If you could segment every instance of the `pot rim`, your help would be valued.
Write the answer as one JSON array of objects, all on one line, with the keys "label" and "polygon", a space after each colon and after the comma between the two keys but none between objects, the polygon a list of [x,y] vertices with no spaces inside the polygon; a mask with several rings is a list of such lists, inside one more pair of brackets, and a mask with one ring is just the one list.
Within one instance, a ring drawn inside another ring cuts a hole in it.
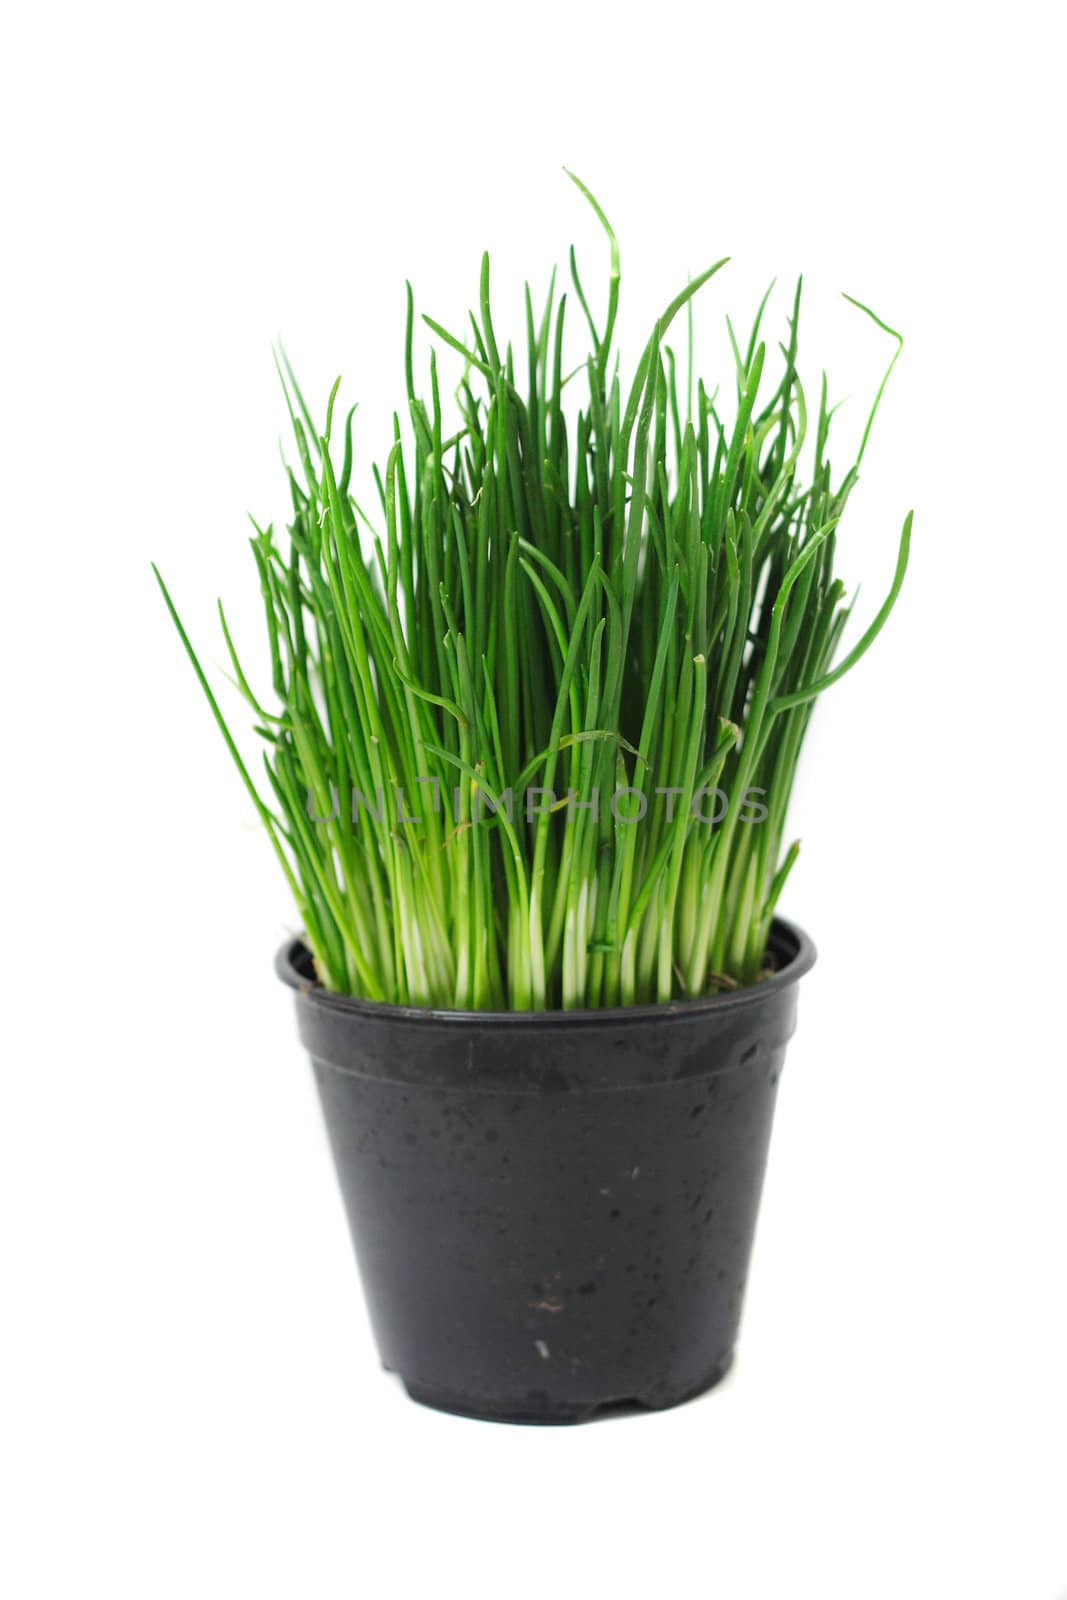
[{"label": "pot rim", "polygon": [[470,1028],[588,1026],[645,1021],[667,1021],[735,1011],[765,1001],[770,994],[787,989],[808,972],[815,963],[817,952],[812,939],[797,925],[777,916],[772,923],[767,948],[785,959],[771,976],[748,987],[696,998],[619,1007],[529,1010],[463,1010],[415,1007],[338,994],[309,979],[296,964],[301,954],[309,964],[311,955],[302,936],[288,938],[277,953],[274,964],[277,976],[300,996],[325,1011],[374,1019]]}]

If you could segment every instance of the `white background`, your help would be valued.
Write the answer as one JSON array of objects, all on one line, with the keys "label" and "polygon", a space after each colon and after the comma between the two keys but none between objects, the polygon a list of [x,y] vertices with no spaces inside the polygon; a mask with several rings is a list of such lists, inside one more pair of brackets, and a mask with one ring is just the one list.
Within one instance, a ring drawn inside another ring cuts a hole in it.
[{"label": "white background", "polygon": [[[713,1597],[717,1600],[1055,1600],[1067,1587],[1062,761],[1065,430],[1060,49],[1051,7],[677,6],[647,8],[227,6],[24,6],[4,27],[4,125],[4,839],[2,1472],[0,1586],[11,1597],[172,1597]],[[566,160],[597,190],[622,240],[625,350],[692,271],[730,252],[697,312],[703,364],[723,375],[723,315],[746,319],[770,276],[807,275],[806,371],[845,395],[839,461],[888,351],[837,290],[864,297],[908,337],[841,540],[842,567],[872,610],[889,577],[903,512],[916,506],[913,566],[898,611],[870,657],[819,706],[793,818],[805,847],[784,906],[820,945],[783,1086],[739,1363],[719,1392],[673,1413],[549,1431],[473,1424],[416,1408],[376,1366],[306,1065],[270,961],[293,912],[152,586],[148,561],[158,559],[208,659],[219,659],[212,607],[221,592],[250,654],[260,625],[243,518],[284,513],[271,340],[282,333],[316,407],[339,370],[361,408],[361,470],[386,450],[389,410],[402,399],[403,276],[442,321],[460,323],[489,245],[502,310],[577,242],[591,289],[605,261],[597,227],[559,169]]]}]

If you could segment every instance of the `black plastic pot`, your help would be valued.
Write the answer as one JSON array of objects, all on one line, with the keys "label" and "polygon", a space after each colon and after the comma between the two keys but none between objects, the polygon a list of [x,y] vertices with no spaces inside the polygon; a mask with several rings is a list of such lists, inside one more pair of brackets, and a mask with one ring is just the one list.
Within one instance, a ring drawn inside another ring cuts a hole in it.
[{"label": "black plastic pot", "polygon": [[295,991],[300,1035],[311,1056],[379,1350],[414,1399],[448,1411],[515,1422],[570,1422],[627,1402],[650,1408],[672,1406],[714,1385],[732,1363],[780,1073],[796,1017],[796,983],[816,959],[813,945],[800,930],[776,920],[769,945],[777,972],[754,988],[694,1001],[605,1011],[529,1013],[444,1013],[369,1003],[331,995],[313,982],[310,958],[298,940],[280,951],[276,970]]}]

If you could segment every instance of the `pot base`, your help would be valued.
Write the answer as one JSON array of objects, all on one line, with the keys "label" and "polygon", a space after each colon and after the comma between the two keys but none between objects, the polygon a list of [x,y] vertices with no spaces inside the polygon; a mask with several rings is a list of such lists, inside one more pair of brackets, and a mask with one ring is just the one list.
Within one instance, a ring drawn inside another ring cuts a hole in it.
[{"label": "pot base", "polygon": [[409,1398],[429,1408],[463,1417],[510,1424],[551,1426],[570,1425],[616,1416],[671,1409],[707,1393],[727,1376],[734,1362],[732,1352],[698,1383],[680,1392],[664,1391],[581,1404],[556,1402],[544,1391],[531,1391],[523,1400],[510,1403],[486,1400],[442,1388],[401,1379]]}]

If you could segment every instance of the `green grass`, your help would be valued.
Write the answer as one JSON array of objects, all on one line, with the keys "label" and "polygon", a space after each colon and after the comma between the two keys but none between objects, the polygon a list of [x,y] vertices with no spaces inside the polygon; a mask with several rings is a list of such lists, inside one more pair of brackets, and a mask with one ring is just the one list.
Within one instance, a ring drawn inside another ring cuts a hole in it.
[{"label": "green grass", "polygon": [[[415,388],[410,285],[405,363],[407,405],[367,511],[352,497],[353,413],[340,421],[335,384],[320,430],[283,355],[280,368],[295,441],[288,534],[256,526],[250,546],[263,601],[272,672],[269,694],[251,688],[218,605],[232,673],[263,747],[260,773],[246,765],[162,580],[165,601],[295,897],[322,983],[373,1000],[458,1009],[602,1007],[672,999],[759,980],[771,918],[798,848],[782,849],[794,773],[815,698],[862,657],[892,610],[907,564],[912,515],[905,520],[892,587],[871,625],[834,666],[850,611],[834,567],[836,538],[901,337],[859,305],[897,343],[853,462],[835,479],[827,453],[831,416],[825,374],[813,405],[798,378],[799,283],[782,343],[770,349],[762,334],[766,298],[743,346],[730,331],[735,362],[729,406],[693,374],[692,298],[726,263],[720,260],[686,285],[660,316],[627,384],[612,342],[619,296],[619,248],[599,205],[579,182],[605,229],[611,254],[605,312],[595,317],[571,251],[570,288],[535,306],[527,287],[524,339],[506,343],[492,321],[489,258],[483,258],[477,311],[459,334],[424,318],[433,335],[427,401]],[[586,351],[576,367],[566,337],[577,325]],[[668,339],[680,326],[687,355],[683,372]],[[447,418],[442,390],[456,390]]]}]

